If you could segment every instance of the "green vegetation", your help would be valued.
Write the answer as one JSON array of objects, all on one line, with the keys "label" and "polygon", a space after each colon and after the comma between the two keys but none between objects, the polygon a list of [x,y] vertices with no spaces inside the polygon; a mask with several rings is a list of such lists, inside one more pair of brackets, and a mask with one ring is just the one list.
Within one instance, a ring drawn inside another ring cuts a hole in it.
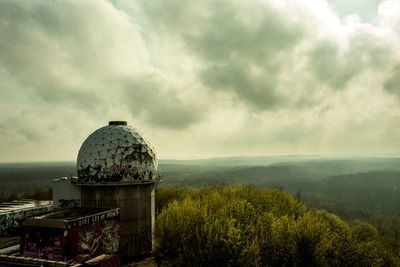
[{"label": "green vegetation", "polygon": [[[356,266],[362,265],[361,259],[380,265],[392,266],[397,264],[400,256],[400,158],[395,157],[333,158],[326,158],[315,156],[284,156],[280,157],[245,157],[199,160],[160,160],[159,170],[165,181],[157,190],[156,199],[156,211],[159,217],[157,231],[161,231],[160,222],[172,233],[165,230],[158,233],[171,235],[171,242],[180,238],[182,233],[185,246],[181,248],[175,244],[167,251],[162,245],[170,244],[161,242],[156,257],[176,264],[187,260],[188,264],[195,261],[180,256],[184,251],[189,253],[185,256],[202,255],[202,262],[218,263],[219,256],[238,252],[224,263],[235,265],[257,264],[264,265],[263,261],[277,262],[289,265],[311,265],[320,264],[345,265],[357,262]],[[0,164],[0,200],[9,200],[21,198],[51,199],[51,191],[52,179],[64,176],[76,176],[75,162],[62,162],[60,163],[36,163]],[[279,207],[292,207],[298,210],[297,219],[289,209],[283,213],[277,213]],[[217,180],[229,184],[240,184],[245,186],[212,186]],[[267,200],[276,197],[276,204],[260,204],[262,200]],[[308,253],[313,255],[311,262],[299,259]],[[247,217],[245,209],[256,210],[255,215]],[[194,242],[206,239],[212,241],[200,243],[199,247],[193,247]],[[341,262],[336,264],[332,259],[343,260],[344,256],[351,263]],[[325,210],[340,217],[340,219],[331,214],[319,210]],[[183,222],[189,224],[189,228],[182,227]],[[274,188],[280,190],[265,190],[260,188]],[[232,211],[235,206],[239,207],[236,213]],[[192,218],[189,214],[196,214],[197,218]],[[186,238],[196,234],[193,240]],[[173,228],[168,228],[166,223],[171,224]],[[168,240],[159,235],[160,240]],[[202,223],[202,228],[198,226],[198,222]],[[242,226],[248,223],[248,228]],[[220,203],[227,203],[225,207]],[[228,245],[222,248],[223,243]]]},{"label": "green vegetation", "polygon": [[0,196],[0,202],[16,200],[25,199],[45,200],[52,200],[53,198],[53,192],[52,187],[48,187],[47,189],[41,189],[33,190],[35,191],[29,193],[15,194],[7,196]]},{"label": "green vegetation", "polygon": [[281,191],[263,189],[252,186],[224,185],[218,184],[197,189],[187,188],[171,188],[159,187],[156,193],[158,214],[156,224],[156,256],[159,261],[168,261],[171,265],[186,266],[349,266],[400,266],[398,244],[394,246],[383,237],[376,228],[365,222],[355,221],[351,226],[336,216],[325,211],[310,208],[290,195]]},{"label": "green vegetation", "polygon": [[28,195],[37,190],[42,190],[52,186],[52,180],[58,178],[68,176],[76,176],[75,163],[71,162],[59,162],[55,163],[6,163],[0,164],[0,200],[20,198],[21,195]]}]

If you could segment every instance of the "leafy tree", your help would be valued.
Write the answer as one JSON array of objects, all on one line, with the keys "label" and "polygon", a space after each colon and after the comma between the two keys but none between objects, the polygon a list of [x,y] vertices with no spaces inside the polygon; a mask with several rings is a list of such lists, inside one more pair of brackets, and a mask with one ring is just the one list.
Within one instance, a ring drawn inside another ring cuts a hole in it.
[{"label": "leafy tree", "polygon": [[173,265],[182,266],[340,266],[397,266],[398,258],[383,246],[377,231],[371,224],[359,223],[351,227],[336,216],[325,211],[311,209],[288,194],[277,190],[262,189],[252,186],[226,185],[216,184],[198,189],[185,188],[159,189],[158,196],[166,206],[158,206],[159,213],[156,224],[156,256],[159,261],[167,261]]}]

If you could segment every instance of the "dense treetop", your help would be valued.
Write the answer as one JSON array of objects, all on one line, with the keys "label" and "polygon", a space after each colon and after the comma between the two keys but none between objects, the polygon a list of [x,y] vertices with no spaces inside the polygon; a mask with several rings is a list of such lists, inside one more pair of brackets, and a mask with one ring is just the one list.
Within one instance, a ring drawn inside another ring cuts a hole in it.
[{"label": "dense treetop", "polygon": [[156,225],[156,253],[158,260],[181,266],[371,266],[399,266],[399,259],[392,250],[384,246],[375,227],[361,221],[351,226],[336,216],[325,211],[312,209],[288,194],[277,190],[269,190],[250,186],[228,185],[213,185],[198,189],[184,188],[158,188],[157,197],[157,207],[158,215]]}]

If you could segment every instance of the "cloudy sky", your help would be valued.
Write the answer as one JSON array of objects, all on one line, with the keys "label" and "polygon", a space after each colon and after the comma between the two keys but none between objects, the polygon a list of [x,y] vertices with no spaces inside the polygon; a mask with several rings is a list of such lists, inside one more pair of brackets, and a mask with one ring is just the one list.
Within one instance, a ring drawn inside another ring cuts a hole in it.
[{"label": "cloudy sky", "polygon": [[400,0],[201,0],[137,0],[93,1],[1,0],[0,6],[0,162],[23,161],[74,160],[83,141],[91,132],[113,120],[126,120],[149,137],[161,158],[206,157],[249,155],[357,153],[398,153],[400,147]]}]

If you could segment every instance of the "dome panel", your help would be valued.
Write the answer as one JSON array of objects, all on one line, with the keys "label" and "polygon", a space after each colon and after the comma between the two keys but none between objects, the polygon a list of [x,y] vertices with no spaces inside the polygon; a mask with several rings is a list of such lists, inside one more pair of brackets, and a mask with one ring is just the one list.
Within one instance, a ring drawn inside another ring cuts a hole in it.
[{"label": "dome panel", "polygon": [[149,141],[136,129],[127,125],[117,124],[111,124],[101,128],[92,133],[83,143],[78,154],[77,165],[78,177],[78,182],[83,184],[88,183],[118,183],[152,181],[156,178],[158,162],[155,151]]}]

